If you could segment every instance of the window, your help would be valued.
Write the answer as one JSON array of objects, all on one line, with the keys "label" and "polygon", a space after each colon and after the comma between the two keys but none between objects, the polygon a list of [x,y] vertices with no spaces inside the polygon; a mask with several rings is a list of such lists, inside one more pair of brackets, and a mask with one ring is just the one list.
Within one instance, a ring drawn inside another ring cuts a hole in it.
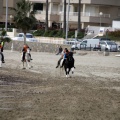
[{"label": "window", "polygon": [[120,16],[120,8],[118,8],[118,16]]},{"label": "window", "polygon": [[33,7],[33,10],[39,10],[43,11],[43,4],[41,3],[35,3]]},{"label": "window", "polygon": [[78,7],[76,5],[74,8],[74,12],[78,12]]},{"label": "window", "polygon": [[108,45],[116,45],[116,43],[111,41],[107,42]]},{"label": "window", "polygon": [[60,12],[64,11],[63,10],[63,6],[61,4],[60,6]]},{"label": "window", "polygon": [[101,45],[106,45],[106,43],[104,42],[100,42]]}]

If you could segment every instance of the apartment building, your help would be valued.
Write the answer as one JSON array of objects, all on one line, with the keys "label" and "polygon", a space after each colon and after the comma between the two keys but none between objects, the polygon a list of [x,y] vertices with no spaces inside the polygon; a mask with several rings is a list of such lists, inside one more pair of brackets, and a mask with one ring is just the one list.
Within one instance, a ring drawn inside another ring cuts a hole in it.
[{"label": "apartment building", "polygon": [[[120,0],[81,0],[81,25],[83,29],[89,25],[94,26],[112,26],[112,20],[119,17],[120,15]],[[49,27],[52,27],[55,23],[58,27],[63,28],[63,20],[64,0],[48,0],[49,4],[49,13],[48,17],[49,23]],[[78,22],[77,24],[78,18],[78,1],[80,0],[70,0],[70,4],[69,19],[69,28],[72,28],[77,29],[77,28]],[[37,11],[36,15],[35,15],[37,19],[40,23],[44,23],[46,15],[45,16],[46,10],[46,0],[30,0],[34,5],[33,9],[37,10]],[[67,5],[68,4],[68,0],[67,1]],[[65,6],[67,7],[69,5]]]},{"label": "apartment building", "polygon": [[[6,0],[0,0],[0,24],[4,24],[5,23],[6,15]],[[10,24],[12,22],[11,17],[12,16],[14,16],[14,14],[12,10],[10,10],[10,7],[15,7],[16,6],[16,2],[20,1],[18,0],[8,0],[8,24]]]},{"label": "apartment building", "polygon": [[[81,0],[81,24],[82,28],[86,28],[88,25],[93,26],[112,26],[112,20],[117,18],[120,17],[120,0]],[[48,13],[48,23],[49,27],[54,27],[63,28],[63,22],[64,4],[64,0],[48,0],[49,4]],[[45,22],[46,14],[46,0],[28,0],[34,4],[33,9],[37,11],[35,15],[35,16],[40,24],[40,25],[44,26]],[[78,22],[77,24],[78,19],[78,1],[80,0],[70,0],[70,5],[69,18],[69,28],[76,29],[77,29]],[[0,0],[0,24],[2,24],[5,22],[6,10],[6,0]],[[8,24],[9,22],[10,24],[11,20],[10,16],[13,15],[14,17],[14,13],[9,8],[11,7],[15,7],[17,1],[20,1],[18,0],[8,0]],[[68,5],[68,2],[69,0],[66,0]],[[67,4],[66,8],[68,6]]]}]

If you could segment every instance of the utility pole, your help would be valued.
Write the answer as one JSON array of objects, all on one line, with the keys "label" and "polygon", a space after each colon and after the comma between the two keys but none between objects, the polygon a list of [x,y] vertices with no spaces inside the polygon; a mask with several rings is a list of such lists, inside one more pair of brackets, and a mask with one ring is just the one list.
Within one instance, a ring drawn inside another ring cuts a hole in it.
[{"label": "utility pole", "polygon": [[70,0],[68,2],[67,12],[67,16],[66,27],[66,41],[68,38],[68,31],[69,21],[69,17],[70,5]]},{"label": "utility pole", "polygon": [[6,16],[5,29],[6,33],[7,32],[7,28],[8,16],[8,0],[6,0]]}]

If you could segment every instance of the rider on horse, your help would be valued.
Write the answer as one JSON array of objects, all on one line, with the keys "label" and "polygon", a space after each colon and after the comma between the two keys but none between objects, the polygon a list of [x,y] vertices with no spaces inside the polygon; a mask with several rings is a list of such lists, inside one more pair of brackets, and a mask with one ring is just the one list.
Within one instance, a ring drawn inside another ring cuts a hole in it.
[{"label": "rider on horse", "polygon": [[56,68],[58,68],[62,59],[64,58],[64,55],[67,49],[66,47],[62,52],[62,54],[59,60],[58,61]]},{"label": "rider on horse", "polygon": [[23,53],[22,58],[22,62],[25,61],[25,54],[28,53],[30,57],[30,61],[31,59],[32,61],[30,51],[31,50],[27,44],[26,43],[23,47],[22,51]]},{"label": "rider on horse", "polygon": [[[63,67],[64,64],[66,59],[67,59],[68,56],[71,56],[73,59],[74,60],[73,56],[73,52],[71,52],[66,48],[65,48],[62,53],[61,57],[58,61],[56,68],[58,68],[62,59],[63,59],[63,62],[61,67]],[[74,68],[75,68],[75,67],[74,66]]]}]

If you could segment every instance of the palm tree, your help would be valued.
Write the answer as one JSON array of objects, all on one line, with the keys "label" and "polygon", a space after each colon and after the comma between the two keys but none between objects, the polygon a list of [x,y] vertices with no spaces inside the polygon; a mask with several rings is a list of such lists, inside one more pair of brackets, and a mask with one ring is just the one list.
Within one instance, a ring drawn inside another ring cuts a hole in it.
[{"label": "palm tree", "polygon": [[46,0],[46,16],[45,27],[45,31],[48,31],[48,0]]},{"label": "palm tree", "polygon": [[81,0],[79,0],[78,9],[78,34],[81,30]]},{"label": "palm tree", "polygon": [[6,43],[4,42],[10,42],[11,40],[11,38],[7,37],[6,36],[6,31],[4,30],[3,29],[0,35],[0,42]]},{"label": "palm tree", "polygon": [[63,31],[65,34],[66,30],[66,0],[64,0],[64,22]]},{"label": "palm tree", "polygon": [[25,38],[24,36],[24,44],[26,44],[26,33],[33,27],[36,22],[36,18],[34,17],[35,11],[31,11],[32,4],[28,1],[24,0],[20,0],[20,1],[16,3],[16,8],[11,8],[13,11],[14,9],[15,15],[13,19],[15,26],[19,29],[21,29],[24,34]]}]

